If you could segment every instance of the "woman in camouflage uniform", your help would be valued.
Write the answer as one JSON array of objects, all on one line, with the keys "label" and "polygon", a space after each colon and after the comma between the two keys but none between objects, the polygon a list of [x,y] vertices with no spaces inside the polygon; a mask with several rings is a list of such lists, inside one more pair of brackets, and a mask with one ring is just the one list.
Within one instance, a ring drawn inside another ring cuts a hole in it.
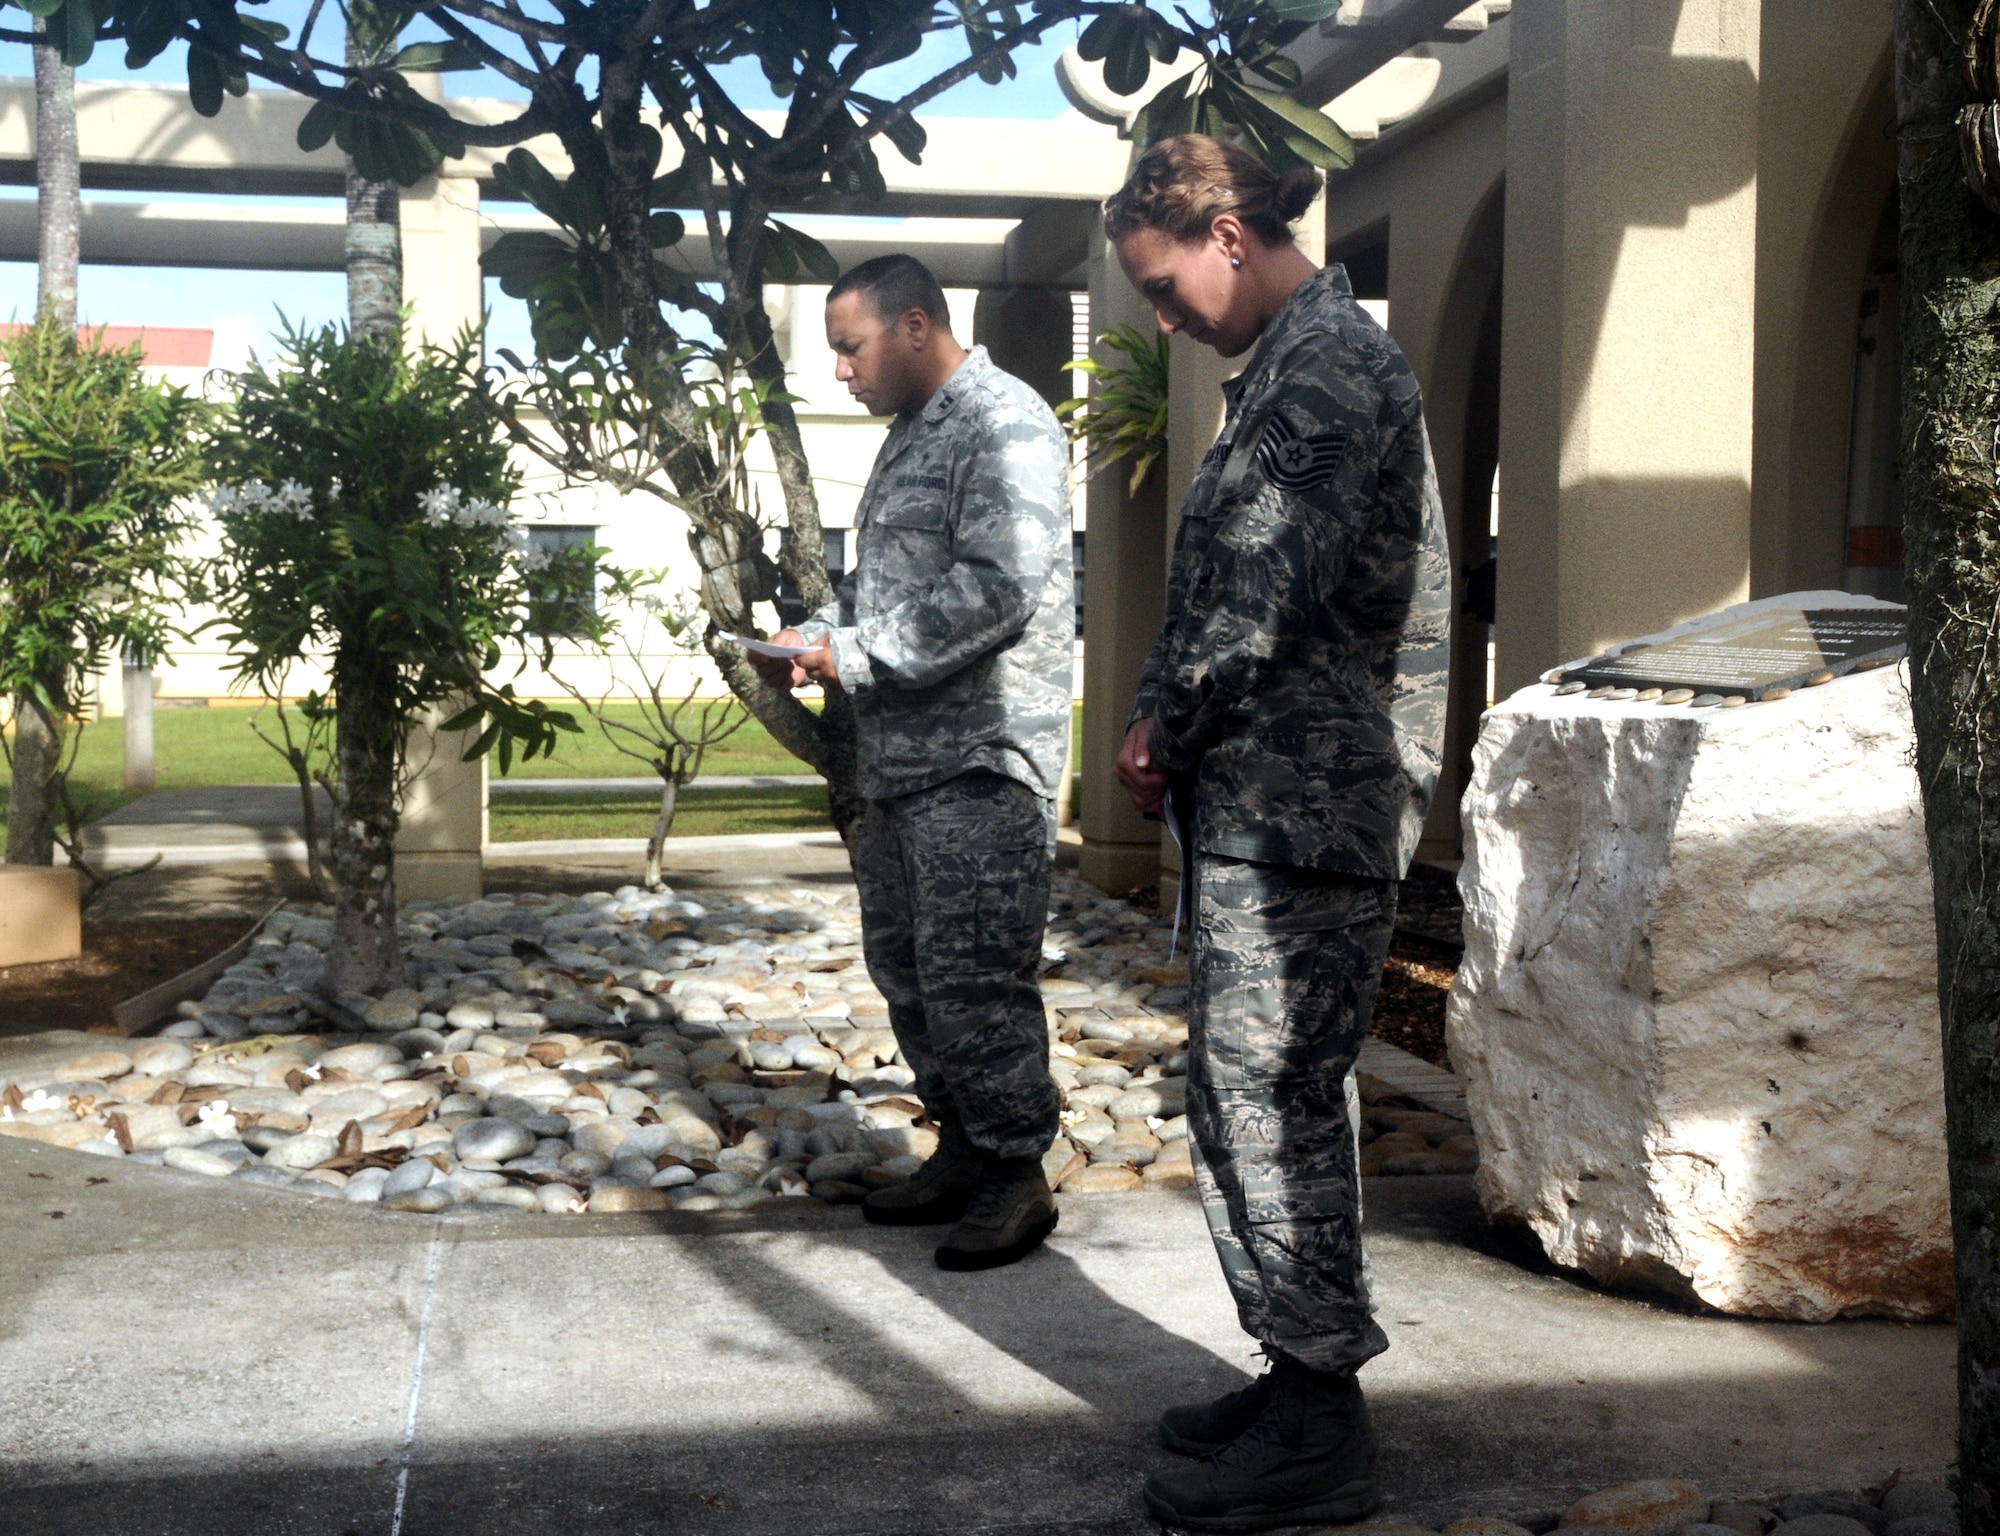
[{"label": "woman in camouflage uniform", "polygon": [[1182,504],[1164,624],[1146,664],[1116,773],[1143,812],[1173,796],[1189,841],[1195,935],[1191,952],[1189,1122],[1201,1199],[1244,1329],[1261,1343],[1271,1366],[1252,1386],[1212,1404],[1168,1410],[1160,1434],[1191,1463],[1147,1481],[1148,1506],[1170,1525],[1226,1532],[1363,1517],[1379,1503],[1372,1437],[1356,1371],[1388,1344],[1372,1315],[1361,1257],[1356,1153],[1345,1086],[1367,1028],[1391,933],[1396,887],[1413,855],[1438,772],[1446,697],[1451,579],[1447,543],[1416,382],[1395,344],[1356,303],[1342,267],[1316,268],[1289,236],[1319,189],[1315,172],[1275,173],[1240,148],[1190,134],[1149,149],[1105,211],[1107,235],[1162,327],[1249,362],[1225,390],[1227,415]]}]

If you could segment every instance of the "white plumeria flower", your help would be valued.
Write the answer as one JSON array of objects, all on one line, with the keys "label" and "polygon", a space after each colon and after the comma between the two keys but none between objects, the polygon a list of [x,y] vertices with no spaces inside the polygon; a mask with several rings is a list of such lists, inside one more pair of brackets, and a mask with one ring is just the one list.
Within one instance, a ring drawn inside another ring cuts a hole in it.
[{"label": "white plumeria flower", "polygon": [[629,1021],[629,1009],[625,1006],[621,1005],[611,1010],[611,1021],[615,1024],[623,1025]]},{"label": "white plumeria flower", "polygon": [[22,1104],[23,1111],[27,1113],[36,1113],[61,1108],[61,1101],[42,1089],[36,1089],[25,1097]]},{"label": "white plumeria flower", "polygon": [[15,1120],[14,1112],[11,1106],[0,1106],[0,1123],[11,1123]]},{"label": "white plumeria flower", "polygon": [[323,1073],[320,1065],[313,1064],[303,1068],[304,1075],[310,1080],[318,1081]]},{"label": "white plumeria flower", "polygon": [[237,1120],[229,1111],[228,1102],[221,1100],[212,1100],[203,1103],[197,1113],[197,1120],[201,1128],[217,1136],[233,1135],[237,1129]]}]

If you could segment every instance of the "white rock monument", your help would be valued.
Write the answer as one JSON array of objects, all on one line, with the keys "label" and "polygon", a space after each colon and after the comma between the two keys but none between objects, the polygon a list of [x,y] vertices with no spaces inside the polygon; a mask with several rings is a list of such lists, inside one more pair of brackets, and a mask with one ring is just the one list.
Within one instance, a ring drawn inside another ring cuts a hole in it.
[{"label": "white rock monument", "polygon": [[[1466,954],[1449,1006],[1449,1043],[1481,1145],[1479,1192],[1490,1217],[1526,1223],[1552,1259],[1610,1284],[1667,1287],[1733,1313],[1808,1321],[1863,1313],[1922,1320],[1949,1316],[1953,1298],[1933,916],[1905,668],[1891,665],[1738,709],[1561,696],[1547,683],[1524,689],[1485,715],[1464,806]],[[1834,608],[1868,601],[1814,592],[1742,606],[1707,623],[1779,605]]]}]

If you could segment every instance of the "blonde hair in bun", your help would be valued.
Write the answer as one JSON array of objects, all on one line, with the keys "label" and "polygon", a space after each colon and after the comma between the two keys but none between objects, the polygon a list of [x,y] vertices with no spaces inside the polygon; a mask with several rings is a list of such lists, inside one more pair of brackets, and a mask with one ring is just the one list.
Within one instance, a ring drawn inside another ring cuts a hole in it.
[{"label": "blonde hair in bun", "polygon": [[1240,146],[1205,135],[1185,134],[1162,140],[1143,153],[1124,186],[1104,204],[1105,235],[1115,243],[1140,229],[1153,229],[1182,244],[1204,240],[1216,216],[1230,212],[1271,247],[1290,242],[1289,226],[1306,212],[1320,191],[1321,175],[1310,168],[1299,168],[1280,174]]}]

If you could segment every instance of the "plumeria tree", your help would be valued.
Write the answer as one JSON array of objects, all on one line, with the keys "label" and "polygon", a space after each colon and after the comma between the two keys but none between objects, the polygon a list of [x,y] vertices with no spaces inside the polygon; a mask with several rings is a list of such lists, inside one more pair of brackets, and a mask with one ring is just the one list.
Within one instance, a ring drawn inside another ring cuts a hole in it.
[{"label": "plumeria tree", "polygon": [[[763,682],[719,631],[749,631],[783,575],[810,607],[830,599],[816,491],[763,298],[765,284],[830,279],[829,253],[781,215],[823,207],[863,208],[886,195],[878,146],[917,162],[926,147],[919,112],[948,89],[976,78],[996,85],[1015,73],[1015,51],[1079,24],[1081,54],[1101,61],[1113,90],[1139,91],[1154,65],[1194,53],[1198,64],[1161,93],[1139,122],[1143,139],[1191,129],[1238,134],[1275,164],[1348,165],[1353,147],[1332,120],[1288,96],[1302,74],[1285,47],[1338,8],[1339,0],[1208,0],[1208,10],[1107,0],[954,0],[525,0],[436,0],[421,6],[394,54],[352,62],[329,11],[315,3],[297,35],[261,15],[255,0],[63,0],[50,30],[60,38],[120,38],[134,66],[185,43],[192,104],[211,115],[260,78],[312,99],[300,136],[309,148],[336,138],[365,178],[407,183],[470,147],[503,148],[547,136],[567,164],[516,148],[497,177],[502,191],[529,202],[553,221],[550,234],[508,234],[487,254],[488,269],[532,308],[539,377],[527,396],[557,424],[571,474],[594,479],[616,463],[629,484],[668,485],[686,516],[709,620],[705,642],[726,680],[783,745],[827,774],[834,817],[844,828],[856,813],[853,715],[838,696],[817,713]],[[487,68],[523,93],[519,110],[498,117],[425,99],[404,76],[417,66]],[[763,509],[745,500],[725,461],[750,428],[767,433],[779,504]],[[707,356],[692,344],[716,349],[725,381],[746,381],[751,394],[729,393],[730,412],[754,411],[754,422],[703,412]],[[756,71],[781,112],[747,109],[740,65]],[[669,251],[692,241],[713,278],[696,283]],[[930,40],[948,43],[941,66],[913,72],[908,61]]]},{"label": "plumeria tree", "polygon": [[[661,781],[660,809],[647,844],[644,879],[649,889],[662,886],[664,845],[676,816],[679,793],[699,775],[707,752],[741,728],[750,717],[735,699],[702,698],[698,668],[685,689],[674,686],[674,669],[702,657],[700,605],[694,598],[662,599],[656,591],[669,579],[666,570],[621,576],[613,595],[636,599],[645,617],[635,631],[622,629],[618,639],[625,658],[617,670],[620,686],[595,695],[558,676],[558,680],[588,712],[615,751],[646,765]],[[663,651],[648,649],[648,640],[663,644]]]},{"label": "plumeria tree", "polygon": [[7,861],[49,865],[58,844],[85,876],[87,898],[105,882],[84,860],[79,833],[93,809],[74,794],[69,779],[92,682],[123,648],[158,653],[171,632],[165,616],[177,606],[189,570],[179,548],[190,524],[189,500],[204,481],[201,440],[207,410],[180,389],[147,380],[140,350],[107,348],[56,315],[52,305],[40,322],[0,342],[0,691],[12,706],[13,732],[1,737],[11,768]]},{"label": "plumeria tree", "polygon": [[[288,335],[276,366],[255,365],[238,379],[238,401],[215,450],[216,487],[209,499],[223,538],[212,579],[222,627],[242,678],[272,696],[301,664],[326,659],[332,729],[311,771],[333,800],[329,861],[337,916],[326,990],[335,997],[399,985],[394,847],[409,728],[442,706],[458,710],[447,729],[483,725],[473,751],[497,750],[503,762],[548,751],[575,720],[490,681],[508,649],[548,662],[553,642],[534,633],[532,609],[593,578],[586,551],[555,554],[536,548],[511,514],[520,481],[492,409],[471,335],[449,348],[407,346],[399,328],[378,339],[332,328]],[[591,604],[569,604],[590,625]]]}]

